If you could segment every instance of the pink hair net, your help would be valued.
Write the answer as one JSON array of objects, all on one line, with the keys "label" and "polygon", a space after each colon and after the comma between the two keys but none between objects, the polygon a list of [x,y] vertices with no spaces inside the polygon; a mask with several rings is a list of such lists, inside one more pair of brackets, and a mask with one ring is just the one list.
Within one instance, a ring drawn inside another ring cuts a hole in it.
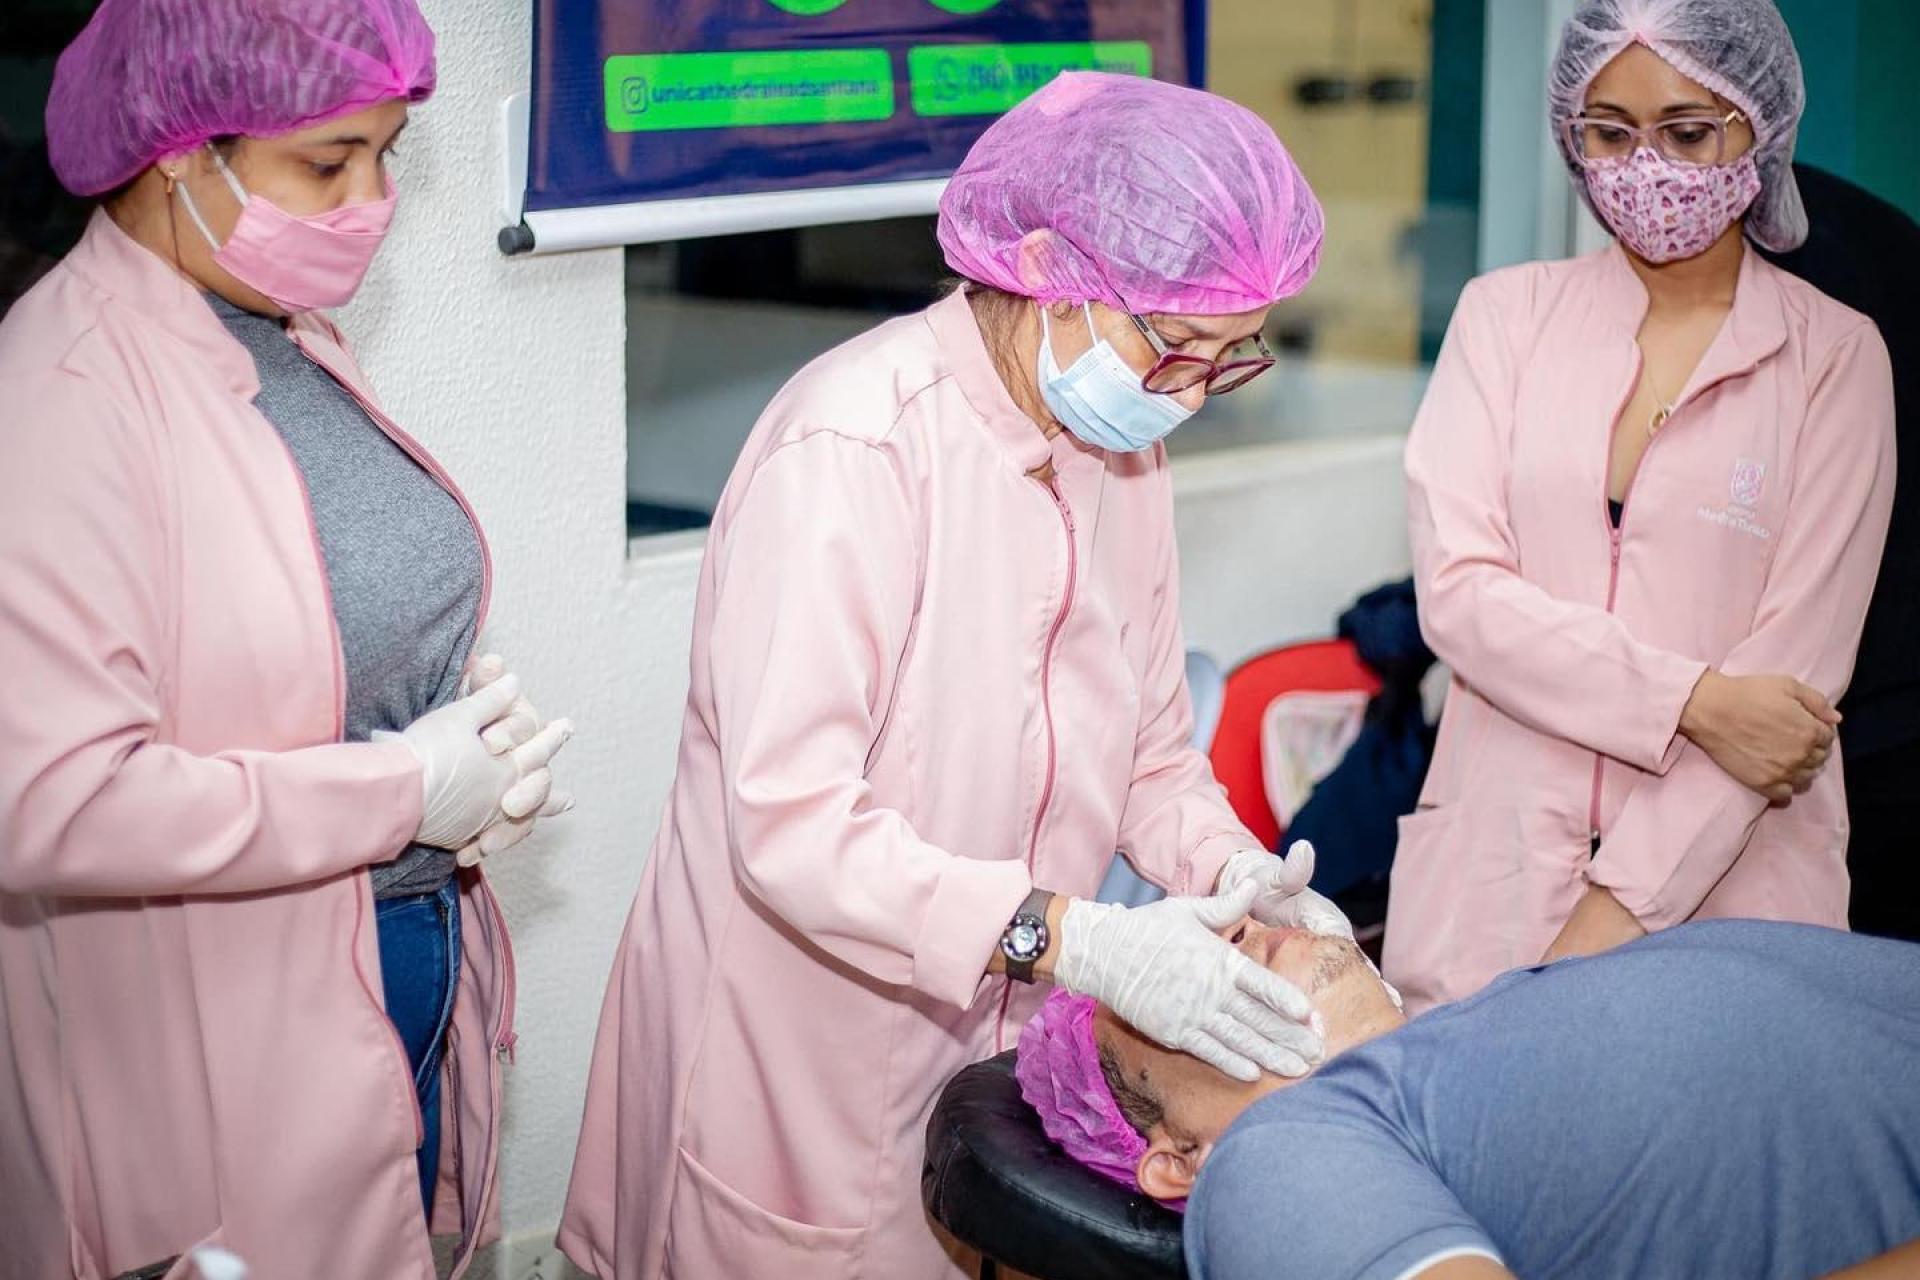
[{"label": "pink hair net", "polygon": [[1324,226],[1321,208],[1300,171],[1270,127],[1246,108],[1206,92],[1126,75],[1067,71],[994,123],[977,140],[941,199],[938,234],[949,267],[970,280],[1041,301],[1095,301],[1137,314],[1230,314],[1258,309],[1303,290],[1318,264]]},{"label": "pink hair net", "polygon": [[1124,1117],[1103,1076],[1093,1026],[1096,1001],[1055,988],[1020,1033],[1014,1073],[1024,1099],[1038,1112],[1046,1135],[1077,1162],[1137,1192],[1136,1168],[1148,1144]]},{"label": "pink hair net", "polygon": [[434,37],[413,0],[103,0],[86,27],[59,58],[45,116],[51,165],[64,185],[78,196],[114,190],[164,155],[186,152],[223,135],[272,136],[395,98],[423,101],[435,86]]},{"label": "pink hair net", "polygon": [[1571,153],[1564,122],[1583,111],[1587,89],[1602,68],[1632,43],[1642,43],[1677,70],[1741,109],[1755,130],[1754,156],[1763,188],[1747,214],[1746,235],[1768,250],[1787,251],[1802,245],[1808,233],[1807,217],[1791,167],[1798,126],[1806,102],[1800,63],[1786,23],[1771,0],[1583,0],[1565,25],[1549,84],[1549,108],[1554,136],[1583,199],[1588,198],[1582,171]]}]

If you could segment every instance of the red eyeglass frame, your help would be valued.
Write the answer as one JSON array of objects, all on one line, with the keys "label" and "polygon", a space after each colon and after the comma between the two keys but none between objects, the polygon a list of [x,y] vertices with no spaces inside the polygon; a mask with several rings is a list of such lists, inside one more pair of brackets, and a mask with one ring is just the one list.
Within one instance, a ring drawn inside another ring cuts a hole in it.
[{"label": "red eyeglass frame", "polygon": [[[1261,334],[1255,333],[1253,340],[1260,355],[1254,358],[1221,362],[1171,351],[1166,343],[1142,317],[1127,311],[1128,317],[1158,355],[1157,361],[1142,378],[1142,388],[1152,394],[1178,394],[1197,385],[1203,386],[1206,396],[1224,395],[1240,388],[1275,365],[1276,359]],[[1205,371],[1178,386],[1157,387],[1152,384],[1166,372],[1183,365],[1196,366]],[[1223,387],[1215,387],[1220,380],[1235,372],[1242,375]]]}]

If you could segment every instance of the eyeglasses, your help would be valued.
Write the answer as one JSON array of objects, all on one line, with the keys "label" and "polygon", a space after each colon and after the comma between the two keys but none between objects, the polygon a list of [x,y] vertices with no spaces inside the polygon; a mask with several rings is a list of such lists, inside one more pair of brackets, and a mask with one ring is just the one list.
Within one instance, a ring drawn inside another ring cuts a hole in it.
[{"label": "eyeglasses", "polygon": [[1203,385],[1207,396],[1223,395],[1237,389],[1274,366],[1275,357],[1259,334],[1233,346],[1220,361],[1174,352],[1144,319],[1129,312],[1128,317],[1157,354],[1158,360],[1142,378],[1143,388],[1154,394],[1175,394]]},{"label": "eyeglasses", "polygon": [[1627,159],[1642,146],[1650,146],[1675,163],[1700,167],[1721,165],[1727,154],[1727,126],[1746,117],[1737,109],[1721,117],[1707,115],[1675,117],[1641,129],[1616,119],[1574,117],[1566,125],[1572,155],[1585,168]]}]

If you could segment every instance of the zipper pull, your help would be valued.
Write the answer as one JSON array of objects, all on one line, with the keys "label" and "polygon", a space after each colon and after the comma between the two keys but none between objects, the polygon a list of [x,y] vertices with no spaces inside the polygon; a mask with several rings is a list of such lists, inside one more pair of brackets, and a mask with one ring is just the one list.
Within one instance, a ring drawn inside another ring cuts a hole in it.
[{"label": "zipper pull", "polygon": [[1077,531],[1073,513],[1062,492],[1058,485],[1057,479],[1053,479],[1046,482],[1049,492],[1060,512],[1070,533]]}]

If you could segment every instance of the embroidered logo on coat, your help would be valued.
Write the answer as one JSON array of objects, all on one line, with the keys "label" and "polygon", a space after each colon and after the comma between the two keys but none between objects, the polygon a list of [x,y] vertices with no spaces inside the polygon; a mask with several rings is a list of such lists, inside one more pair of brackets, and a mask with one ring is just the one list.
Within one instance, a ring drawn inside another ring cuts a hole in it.
[{"label": "embroidered logo on coat", "polygon": [[1763,494],[1767,467],[1765,463],[1751,458],[1735,458],[1730,479],[1730,503],[1719,510],[1702,503],[1695,513],[1702,519],[1725,528],[1765,541],[1772,539],[1772,530],[1760,523],[1757,508]]}]

